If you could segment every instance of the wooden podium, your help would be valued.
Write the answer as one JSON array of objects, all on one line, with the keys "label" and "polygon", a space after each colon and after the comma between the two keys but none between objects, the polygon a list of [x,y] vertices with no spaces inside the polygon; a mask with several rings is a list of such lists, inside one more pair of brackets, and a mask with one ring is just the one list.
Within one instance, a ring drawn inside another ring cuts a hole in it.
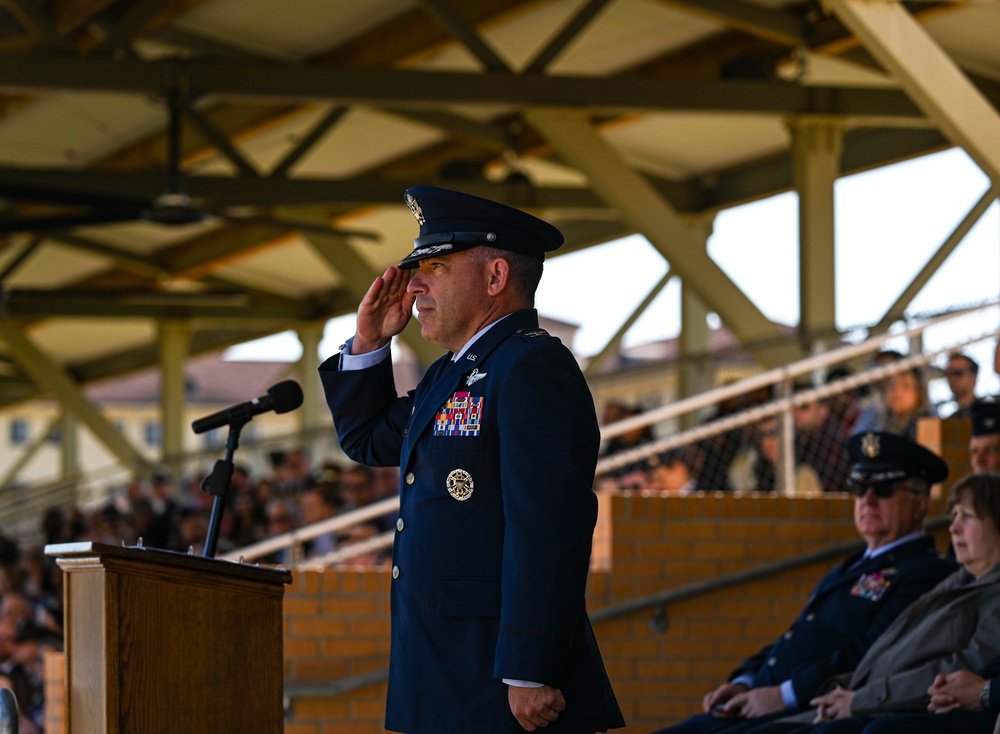
[{"label": "wooden podium", "polygon": [[286,570],[261,567],[141,547],[120,547],[86,542],[46,546],[65,573],[66,734],[186,734],[190,732],[245,732],[281,734],[283,725],[282,597],[292,575]]}]

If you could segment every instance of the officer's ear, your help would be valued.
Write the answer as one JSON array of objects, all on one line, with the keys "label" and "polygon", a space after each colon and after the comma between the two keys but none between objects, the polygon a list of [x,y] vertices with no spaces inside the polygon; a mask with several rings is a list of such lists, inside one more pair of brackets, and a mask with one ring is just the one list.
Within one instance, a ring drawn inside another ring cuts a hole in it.
[{"label": "officer's ear", "polygon": [[493,297],[497,297],[510,287],[510,264],[505,258],[497,257],[490,260],[486,267],[487,277],[487,293]]}]

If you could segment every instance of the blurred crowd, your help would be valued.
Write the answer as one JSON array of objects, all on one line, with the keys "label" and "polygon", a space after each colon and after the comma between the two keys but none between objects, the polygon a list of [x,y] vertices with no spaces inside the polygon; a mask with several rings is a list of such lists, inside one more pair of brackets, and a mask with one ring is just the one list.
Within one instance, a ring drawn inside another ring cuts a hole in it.
[{"label": "blurred crowd", "polygon": [[[41,520],[41,544],[18,543],[0,534],[0,686],[13,690],[21,712],[19,734],[38,734],[44,727],[43,652],[63,649],[63,607],[62,574],[53,559],[44,554],[44,545],[77,542],[136,545],[202,555],[208,532],[213,496],[201,490],[204,477],[196,477],[178,488],[166,472],[158,471],[148,478],[136,478],[96,508],[49,509]],[[377,501],[398,493],[398,470],[329,463],[314,467],[305,449],[271,453],[267,475],[255,477],[243,466],[235,466],[219,528],[217,552],[222,553],[254,544]],[[285,565],[322,556],[394,528],[395,514],[376,518],[299,543],[256,561]],[[374,550],[347,560],[350,565],[381,565],[387,561],[387,553]]]},{"label": "blurred crowd", "polygon": [[[918,420],[927,417],[971,417],[975,405],[992,404],[995,399],[978,397],[975,390],[980,366],[969,355],[958,352],[950,355],[940,371],[947,381],[952,397],[941,411],[929,399],[925,369],[916,368],[902,371],[872,385],[841,392],[829,398],[797,403],[790,416],[794,455],[793,486],[783,489],[786,494],[843,491],[850,464],[844,448],[851,435],[871,430],[895,433],[916,441]],[[677,493],[704,491],[774,492],[777,488],[782,425],[777,415],[717,434],[694,444],[653,454],[624,464],[598,478],[602,489],[650,490]],[[707,422],[718,420],[769,403],[777,396],[767,387],[720,402]],[[655,439],[649,427],[640,427],[609,439],[602,450],[602,458],[639,448]],[[607,425],[641,414],[640,408],[613,401],[605,406],[602,422]],[[872,366],[879,367],[904,359],[899,352],[887,350],[874,354]],[[845,367],[830,371],[827,384],[851,376]],[[797,384],[793,388],[797,394],[814,388],[812,384]]]}]

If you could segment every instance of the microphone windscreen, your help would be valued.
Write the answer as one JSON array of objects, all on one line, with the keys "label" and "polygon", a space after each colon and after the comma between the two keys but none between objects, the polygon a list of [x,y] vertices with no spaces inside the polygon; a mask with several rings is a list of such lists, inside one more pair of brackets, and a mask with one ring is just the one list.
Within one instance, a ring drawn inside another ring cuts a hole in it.
[{"label": "microphone windscreen", "polygon": [[293,380],[285,380],[271,387],[267,392],[274,407],[275,413],[285,413],[297,408],[303,403],[303,393],[299,384]]}]

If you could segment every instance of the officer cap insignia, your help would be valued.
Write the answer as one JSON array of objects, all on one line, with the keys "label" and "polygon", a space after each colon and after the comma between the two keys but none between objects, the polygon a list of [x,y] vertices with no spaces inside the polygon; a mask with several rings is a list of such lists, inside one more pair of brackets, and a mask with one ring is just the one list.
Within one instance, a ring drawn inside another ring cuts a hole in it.
[{"label": "officer cap insignia", "polygon": [[446,481],[446,486],[450,495],[457,500],[464,501],[471,497],[474,487],[474,482],[470,473],[462,469],[454,469],[448,475]]},{"label": "officer cap insignia", "polygon": [[426,221],[422,209],[418,203],[416,198],[411,194],[407,193],[405,197],[405,202],[411,211],[419,226],[420,225],[424,225]]},{"label": "officer cap insignia", "polygon": [[875,458],[879,455],[880,447],[879,437],[873,433],[866,433],[862,439],[862,453],[869,458]]}]

